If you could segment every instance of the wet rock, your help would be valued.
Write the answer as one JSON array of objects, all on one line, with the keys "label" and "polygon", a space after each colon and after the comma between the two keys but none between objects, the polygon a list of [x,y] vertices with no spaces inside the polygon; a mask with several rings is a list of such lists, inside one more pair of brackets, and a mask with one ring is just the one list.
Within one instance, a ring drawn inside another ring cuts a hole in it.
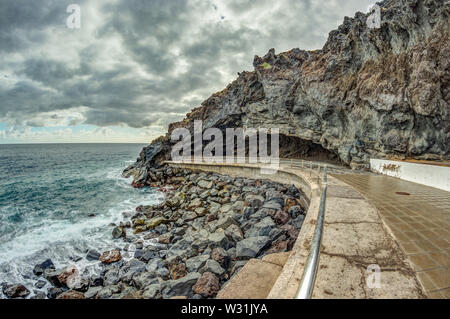
[{"label": "wet rock", "polygon": [[89,287],[90,283],[90,282],[89,278],[85,277],[79,277],[79,276],[72,280],[68,281],[67,285],[71,290],[75,290],[83,293],[87,291]]},{"label": "wet rock", "polygon": [[51,259],[48,259],[43,262],[44,263],[39,264],[34,267],[33,272],[36,276],[39,276],[43,274],[46,269],[54,269],[56,268],[53,263]]},{"label": "wet rock", "polygon": [[102,276],[96,275],[97,276],[92,276],[89,280],[89,284],[94,287],[97,286],[102,286],[104,282],[104,280]]},{"label": "wet rock", "polygon": [[34,295],[29,298],[32,299],[42,300],[47,298],[47,296],[44,292],[35,290],[34,293]]},{"label": "wet rock", "polygon": [[220,289],[220,285],[219,280],[213,273],[209,272],[204,272],[203,274],[198,280],[194,286],[193,289],[195,293],[204,297],[211,297],[215,296]]},{"label": "wet rock", "polygon": [[148,230],[151,230],[155,228],[161,224],[164,223],[168,223],[169,221],[163,217],[158,217],[150,219],[147,223],[146,221],[146,226]]},{"label": "wet rock", "polygon": [[61,288],[57,288],[53,287],[47,290],[47,298],[52,299],[58,298],[57,297],[57,296],[64,292]]},{"label": "wet rock", "polygon": [[112,236],[114,239],[118,239],[126,236],[126,233],[124,227],[118,226],[114,228],[112,232]]},{"label": "wet rock", "polygon": [[111,285],[103,288],[97,293],[96,298],[99,299],[106,299],[110,298],[113,294],[120,292],[120,291],[119,287],[115,285]]},{"label": "wet rock", "polygon": [[46,281],[42,280],[37,281],[34,285],[35,287],[39,289],[43,288],[46,284]]},{"label": "wet rock", "polygon": [[82,292],[71,290],[64,292],[58,295],[56,299],[86,299],[85,295]]},{"label": "wet rock", "polygon": [[134,254],[134,258],[137,259],[141,259],[144,254],[144,250],[142,249],[137,249]]},{"label": "wet rock", "polygon": [[104,288],[102,287],[92,287],[88,289],[87,292],[84,293],[85,298],[92,299],[90,298],[95,298],[99,291],[100,291]]},{"label": "wet rock", "polygon": [[142,273],[138,273],[134,276],[133,277],[133,284],[136,288],[141,289],[142,289],[150,285],[159,283],[157,278],[156,278],[154,273],[148,272],[144,272]]},{"label": "wet rock", "polygon": [[27,297],[30,293],[30,292],[25,286],[18,284],[14,285],[5,285],[2,290],[5,296],[9,298],[23,298]]},{"label": "wet rock", "polygon": [[99,260],[99,259],[101,255],[98,251],[94,250],[89,250],[86,256],[86,259],[89,261]]},{"label": "wet rock", "polygon": [[118,261],[122,259],[122,257],[120,251],[121,250],[116,249],[115,250],[109,251],[104,252],[99,258],[100,261],[105,264],[110,264]]},{"label": "wet rock", "polygon": [[162,234],[166,233],[168,230],[168,228],[166,224],[161,224],[154,229],[157,233]]},{"label": "wet rock", "polygon": [[78,270],[75,266],[70,266],[68,267],[63,269],[55,270],[49,269],[45,270],[44,275],[44,276],[53,286],[58,287],[67,287],[68,282],[72,282],[76,280],[79,275]]},{"label": "wet rock", "polygon": [[106,286],[114,285],[118,283],[120,281],[119,270],[120,269],[114,268],[107,270],[104,276],[104,281],[103,285]]},{"label": "wet rock", "polygon": [[271,242],[269,236],[260,236],[254,237],[247,238],[237,243],[236,248],[236,258],[241,259],[248,259],[257,257],[261,253],[263,249],[267,248]]}]

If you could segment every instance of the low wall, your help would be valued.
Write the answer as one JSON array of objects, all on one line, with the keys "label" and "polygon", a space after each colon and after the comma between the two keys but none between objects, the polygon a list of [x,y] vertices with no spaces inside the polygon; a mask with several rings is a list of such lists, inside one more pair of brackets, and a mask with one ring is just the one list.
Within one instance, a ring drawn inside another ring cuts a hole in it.
[{"label": "low wall", "polygon": [[450,167],[407,162],[378,159],[370,159],[371,171],[376,172],[408,181],[417,183],[448,191],[450,191]]}]

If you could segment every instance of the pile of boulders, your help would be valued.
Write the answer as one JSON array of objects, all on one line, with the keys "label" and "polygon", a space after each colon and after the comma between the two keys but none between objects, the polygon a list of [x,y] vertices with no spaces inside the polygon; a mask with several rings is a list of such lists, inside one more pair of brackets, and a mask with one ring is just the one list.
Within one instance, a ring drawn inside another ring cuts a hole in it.
[{"label": "pile of boulders", "polygon": [[[135,212],[124,212],[124,220],[112,230],[113,238],[124,241],[125,245],[122,249],[116,247],[102,253],[92,250],[86,252],[86,260],[98,261],[102,270],[98,275],[87,277],[72,266],[57,270],[50,260],[36,266],[34,275],[43,277],[53,285],[47,291],[46,298],[171,298],[175,297],[198,298],[211,298],[252,258],[261,258],[267,254],[285,252],[292,249],[304,220],[306,207],[302,206],[302,193],[294,186],[284,185],[267,180],[258,180],[173,168],[166,166],[150,172],[146,176],[159,176],[154,186],[163,187],[167,198],[159,205],[137,207]],[[19,287],[8,287],[7,292],[10,297],[24,297],[27,290]]]}]

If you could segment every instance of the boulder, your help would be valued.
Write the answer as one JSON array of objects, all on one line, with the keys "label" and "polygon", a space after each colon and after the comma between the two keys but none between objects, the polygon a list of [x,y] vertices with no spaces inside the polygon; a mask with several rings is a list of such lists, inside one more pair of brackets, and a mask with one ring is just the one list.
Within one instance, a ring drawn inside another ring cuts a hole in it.
[{"label": "boulder", "polygon": [[44,276],[53,286],[58,287],[68,287],[68,284],[75,282],[78,279],[79,275],[78,269],[74,266],[69,266],[69,267],[62,269],[56,270],[48,269],[44,272]]},{"label": "boulder", "polygon": [[33,272],[36,276],[39,276],[43,274],[46,269],[56,269],[56,268],[51,259],[48,259],[43,262],[44,263],[39,264],[34,267]]},{"label": "boulder", "polygon": [[244,239],[244,235],[243,235],[242,231],[239,226],[235,224],[231,224],[225,231],[225,235],[227,236],[236,242],[240,241],[240,240]]},{"label": "boulder", "polygon": [[298,217],[292,220],[291,220],[290,224],[294,227],[299,230],[302,227],[305,217],[304,215],[299,215]]},{"label": "boulder", "polygon": [[99,258],[100,261],[105,264],[110,264],[121,260],[122,258],[120,251],[121,250],[116,249],[115,250],[109,251],[104,252]]},{"label": "boulder", "polygon": [[201,276],[201,274],[196,272],[187,274],[185,277],[177,280],[171,280],[164,282],[164,286],[162,290],[162,294],[165,299],[170,298],[174,296],[189,296],[193,295],[193,287]]},{"label": "boulder", "polygon": [[14,285],[5,285],[2,290],[5,296],[9,298],[24,298],[30,294],[30,292],[25,286],[18,284]]},{"label": "boulder", "polygon": [[192,210],[197,209],[195,208],[201,207],[203,206],[203,202],[200,198],[196,198],[194,199],[188,204],[188,208]]},{"label": "boulder", "polygon": [[[265,202],[262,207],[264,208],[276,210],[277,211],[282,209],[283,207],[281,203],[279,201],[275,200],[270,200]],[[283,202],[284,204],[284,201]]]},{"label": "boulder", "polygon": [[259,222],[253,225],[245,234],[246,238],[262,236],[269,236],[270,232],[276,227],[276,225],[272,219],[271,217],[266,217]]},{"label": "boulder", "polygon": [[173,264],[169,266],[169,271],[170,277],[172,280],[176,280],[186,276],[187,272],[186,265],[183,263],[179,263],[177,264]]},{"label": "boulder", "polygon": [[84,293],[85,298],[92,299],[90,298],[95,298],[98,292],[104,288],[102,287],[90,287],[87,292]]},{"label": "boulder", "polygon": [[155,228],[161,224],[164,223],[168,223],[169,221],[163,217],[155,217],[146,222],[146,226],[147,230],[151,230]]},{"label": "boulder", "polygon": [[86,259],[89,261],[99,260],[99,259],[101,255],[98,251],[94,250],[89,250],[86,256]]},{"label": "boulder", "polygon": [[214,261],[218,262],[220,266],[221,266],[225,269],[227,269],[229,265],[231,258],[230,258],[228,253],[222,248],[214,248],[211,253],[211,257]]},{"label": "boulder", "polygon": [[153,284],[146,287],[142,295],[144,299],[159,299],[162,297],[161,294],[161,285],[159,284]]},{"label": "boulder", "polygon": [[197,186],[202,188],[205,189],[211,189],[213,187],[213,183],[212,181],[200,180],[197,182]]},{"label": "boulder", "polygon": [[299,205],[294,205],[296,206],[291,206],[288,210],[288,212],[292,219],[294,219],[298,217],[299,215],[303,214],[303,210],[302,209]]},{"label": "boulder", "polygon": [[133,278],[132,282],[135,287],[139,289],[142,289],[150,285],[159,283],[157,278],[156,278],[154,273],[148,272],[143,272],[139,273],[136,273],[133,277]]},{"label": "boulder", "polygon": [[217,222],[215,224],[217,228],[225,230],[226,229],[231,225],[238,225],[238,223],[235,219],[228,215],[224,215],[226,216],[221,216]]},{"label": "boulder", "polygon": [[267,248],[271,242],[270,238],[267,236],[259,236],[257,237],[253,237],[247,238],[237,243],[236,248],[236,258],[242,260],[253,258],[257,257],[261,253],[263,249]]},{"label": "boulder", "polygon": [[127,236],[126,235],[126,233],[124,227],[118,226],[114,228],[112,232],[112,236],[115,240],[116,239]]},{"label": "boulder", "polygon": [[64,292],[63,289],[55,287],[54,287],[47,289],[47,298],[52,299],[58,298],[57,297],[57,296]]},{"label": "boulder", "polygon": [[199,272],[202,273],[206,272],[210,272],[220,277],[225,274],[225,269],[222,268],[220,264],[217,261],[210,259],[206,261],[205,265],[201,268]]},{"label": "boulder", "polygon": [[274,218],[275,222],[278,224],[283,225],[287,223],[291,219],[289,214],[283,211],[279,211],[275,213]]},{"label": "boulder", "polygon": [[58,295],[56,299],[86,299],[85,295],[81,292],[73,290],[69,290]]},{"label": "boulder", "polygon": [[208,238],[210,248],[214,248],[219,247],[223,248],[227,250],[230,248],[234,246],[234,245],[225,234],[223,230],[221,231],[219,230],[215,232],[210,234]]},{"label": "boulder", "polygon": [[205,255],[200,255],[193,257],[186,260],[186,265],[188,272],[198,272],[199,269],[204,266],[206,262],[209,258],[209,256]]},{"label": "boulder", "polygon": [[209,272],[204,272],[203,274],[198,280],[194,286],[193,289],[195,293],[200,295],[204,297],[211,297],[215,296],[220,289],[220,285],[219,280],[213,273]]}]

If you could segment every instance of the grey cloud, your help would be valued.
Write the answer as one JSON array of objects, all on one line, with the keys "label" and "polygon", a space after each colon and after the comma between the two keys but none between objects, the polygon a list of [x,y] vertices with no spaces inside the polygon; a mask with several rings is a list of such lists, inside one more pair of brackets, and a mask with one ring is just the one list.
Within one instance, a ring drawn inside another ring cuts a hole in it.
[{"label": "grey cloud", "polygon": [[[63,25],[67,16],[65,9],[71,1],[50,0],[40,1],[18,0],[2,0],[0,4],[0,46],[2,67],[11,71],[17,82],[4,78],[0,79],[0,121],[33,126],[45,125],[47,118],[38,116],[44,112],[59,116],[57,112],[85,106],[83,118],[68,121],[69,125],[83,123],[101,126],[126,125],[136,128],[166,126],[172,121],[181,120],[187,112],[213,93],[220,90],[236,77],[236,72],[251,69],[254,54],[264,55],[273,46],[278,52],[296,47],[315,50],[324,44],[328,32],[335,28],[345,15],[352,15],[357,9],[364,8],[371,1],[349,0],[345,1],[327,0],[319,6],[311,1],[303,0],[274,2],[267,0],[235,0],[218,3],[204,0],[120,0],[116,2],[102,2],[78,1],[85,13],[99,7],[100,20],[83,19],[83,25],[96,28],[81,28],[75,37],[67,37],[55,27]],[[60,60],[55,42],[73,45],[77,58],[69,65],[62,55]],[[111,51],[111,42],[123,52],[118,61],[104,61],[105,56],[115,56],[116,51]],[[227,12],[225,21],[220,17]]]}]

